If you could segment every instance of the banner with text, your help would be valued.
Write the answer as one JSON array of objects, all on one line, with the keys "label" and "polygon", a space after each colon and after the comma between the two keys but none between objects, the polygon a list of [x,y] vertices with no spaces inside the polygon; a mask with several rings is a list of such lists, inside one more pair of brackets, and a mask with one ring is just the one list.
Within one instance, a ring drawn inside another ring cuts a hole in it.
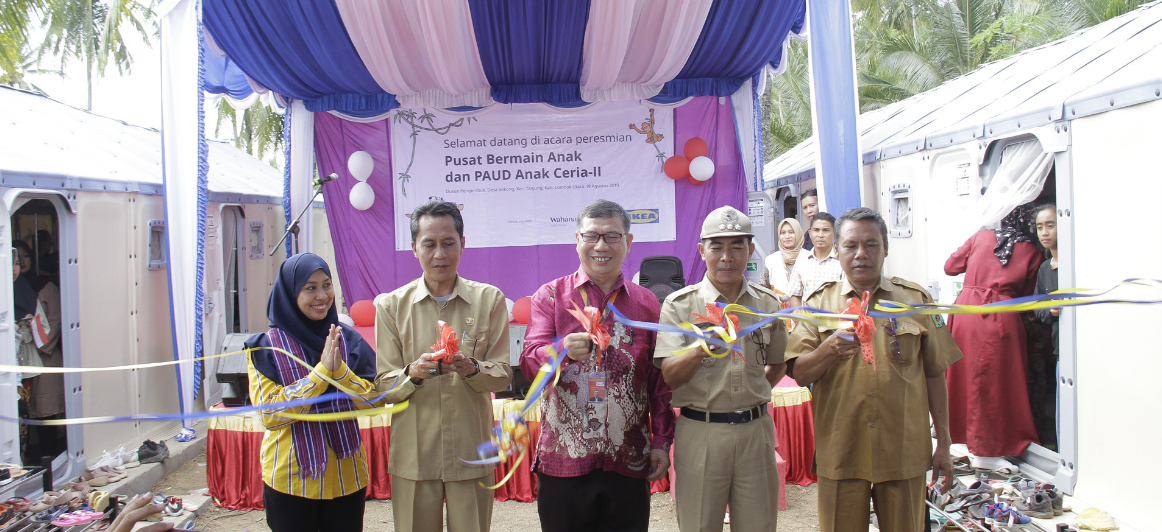
[{"label": "banner with text", "polygon": [[599,198],[617,202],[629,212],[635,241],[662,241],[675,239],[675,184],[662,171],[664,159],[673,155],[673,111],[632,102],[608,102],[573,114],[552,111],[538,104],[498,105],[470,118],[422,110],[398,110],[391,115],[391,134],[397,250],[410,250],[410,214],[417,206],[437,198],[457,204],[464,220],[467,247],[474,248],[574,243],[575,218],[580,209]]}]

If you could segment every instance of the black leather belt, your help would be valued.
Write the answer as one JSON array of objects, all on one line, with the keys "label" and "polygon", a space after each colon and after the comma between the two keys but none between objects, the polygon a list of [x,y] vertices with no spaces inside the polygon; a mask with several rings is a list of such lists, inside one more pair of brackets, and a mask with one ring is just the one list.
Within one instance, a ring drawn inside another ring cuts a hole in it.
[{"label": "black leather belt", "polygon": [[710,412],[706,412],[688,407],[682,407],[680,410],[682,416],[698,421],[713,423],[718,423],[737,424],[746,423],[767,414],[767,405],[770,403],[765,403],[761,405],[747,409],[731,412],[720,413]]}]

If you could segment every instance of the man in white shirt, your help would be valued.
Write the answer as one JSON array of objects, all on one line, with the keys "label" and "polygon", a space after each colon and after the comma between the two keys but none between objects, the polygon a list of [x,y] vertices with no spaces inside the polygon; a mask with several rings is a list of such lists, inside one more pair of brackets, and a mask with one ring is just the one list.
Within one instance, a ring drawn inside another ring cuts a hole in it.
[{"label": "man in white shirt", "polygon": [[810,295],[825,283],[831,281],[843,280],[843,271],[838,259],[834,243],[834,217],[827,212],[819,212],[813,218],[809,232],[814,248],[810,250],[803,250],[792,271],[788,285],[792,306],[798,306]]}]

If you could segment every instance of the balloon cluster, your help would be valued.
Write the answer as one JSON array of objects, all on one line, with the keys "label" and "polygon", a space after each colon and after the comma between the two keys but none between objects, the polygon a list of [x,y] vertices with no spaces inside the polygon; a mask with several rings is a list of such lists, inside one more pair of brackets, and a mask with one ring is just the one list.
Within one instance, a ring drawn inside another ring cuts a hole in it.
[{"label": "balloon cluster", "polygon": [[374,168],[374,162],[370,154],[365,151],[356,151],[349,156],[348,167],[350,175],[358,181],[349,191],[349,201],[355,209],[363,211],[369,209],[375,201],[375,194],[373,189],[367,182]]},{"label": "balloon cluster", "polygon": [[675,155],[666,160],[663,167],[664,173],[669,177],[676,180],[685,178],[695,185],[702,185],[714,175],[715,169],[713,161],[708,157],[708,145],[703,139],[695,137],[688,140],[684,146],[684,156]]}]

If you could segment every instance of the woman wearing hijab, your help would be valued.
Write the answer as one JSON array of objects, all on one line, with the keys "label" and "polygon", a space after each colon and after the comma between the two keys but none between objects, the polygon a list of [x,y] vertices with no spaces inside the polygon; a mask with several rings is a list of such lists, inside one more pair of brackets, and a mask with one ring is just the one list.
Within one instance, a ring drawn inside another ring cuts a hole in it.
[{"label": "woman wearing hijab", "polygon": [[[964,354],[964,359],[948,369],[949,416],[952,441],[966,443],[973,456],[972,466],[1015,475],[1017,468],[1002,457],[1020,455],[1030,443],[1039,442],[1031,410],[1026,380],[1027,362],[1026,332],[1020,313],[999,313],[983,315],[957,315],[949,319],[950,332]],[[1034,292],[1041,255],[1030,239],[1030,211],[1028,205],[1022,205],[1005,217],[999,230],[981,229],[947,259],[944,269],[947,275],[965,274],[963,288],[956,300],[956,304],[979,305],[1030,295]]]},{"label": "woman wearing hijab", "polygon": [[760,283],[761,285],[771,287],[784,303],[790,299],[788,284],[790,274],[804,244],[804,233],[799,222],[793,218],[785,218],[779,224],[777,230],[779,253],[772,253],[766,257]]},{"label": "woman wearing hijab", "polygon": [[[328,264],[316,255],[306,253],[292,256],[282,264],[268,303],[269,330],[248,339],[246,347],[284,349],[313,367],[313,371],[274,349],[256,349],[249,354],[250,399],[256,406],[312,398],[338,391],[320,376],[327,376],[350,390],[369,396],[374,396],[375,353],[356,331],[339,323]],[[329,401],[299,407],[262,410],[262,418],[266,429],[261,454],[264,489],[263,498],[268,525],[273,532],[361,531],[368,477],[367,462],[356,419],[325,421],[298,421],[281,414],[344,412],[367,407],[360,399],[341,396]]]}]

